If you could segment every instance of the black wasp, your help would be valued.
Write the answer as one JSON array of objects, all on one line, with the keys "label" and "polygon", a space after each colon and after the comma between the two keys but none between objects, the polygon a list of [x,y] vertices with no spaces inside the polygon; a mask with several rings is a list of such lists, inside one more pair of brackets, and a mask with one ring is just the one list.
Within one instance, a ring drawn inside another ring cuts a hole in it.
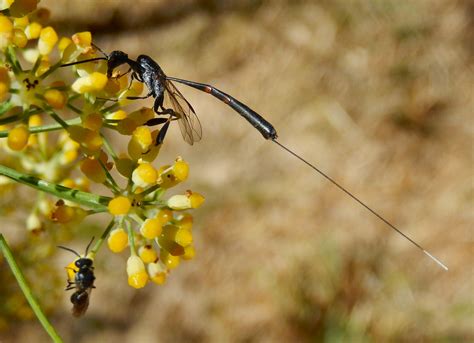
[{"label": "black wasp", "polygon": [[74,270],[74,281],[67,279],[67,285],[65,290],[75,289],[76,291],[71,295],[70,300],[73,305],[72,314],[77,317],[82,316],[87,310],[89,303],[90,293],[93,287],[95,289],[94,282],[95,278],[94,273],[93,260],[86,257],[90,246],[95,238],[93,237],[87,246],[84,256],[83,258],[75,251],[69,248],[61,246],[57,247],[74,253],[79,258],[73,263],[77,269],[68,268]]},{"label": "black wasp", "polygon": [[[126,72],[132,72],[131,79],[144,83],[148,87],[148,92],[145,96],[137,97],[127,97],[127,99],[145,99],[151,97],[155,99],[153,107],[155,113],[159,115],[169,115],[169,119],[161,118],[155,118],[145,122],[148,126],[164,124],[157,138],[156,144],[162,144],[170,122],[174,120],[178,121],[183,138],[190,145],[202,139],[202,127],[194,109],[172,82],[172,81],[184,84],[212,95],[225,103],[246,119],[250,123],[267,139],[276,141],[277,135],[275,128],[260,115],[233,97],[210,85],[166,76],[157,62],[147,55],[139,55],[136,61],[129,58],[126,53],[118,50],[113,51],[108,55],[99,49],[105,56],[61,65],[64,67],[99,60],[107,60],[107,76],[111,78],[115,68],[127,63],[130,69]],[[164,103],[169,104],[171,108],[164,108]]]},{"label": "black wasp", "polygon": [[[444,269],[449,270],[445,265],[421,246],[378,213],[320,169],[278,141],[277,133],[273,125],[256,112],[238,100],[213,86],[192,81],[166,76],[158,64],[149,56],[141,55],[135,60],[130,59],[126,53],[118,50],[114,51],[108,55],[94,45],[106,57],[99,57],[60,65],[64,67],[99,60],[107,60],[107,77],[112,77],[114,69],[124,64],[128,64],[129,70],[120,77],[132,71],[131,79],[144,83],[148,89],[148,93],[141,97],[127,97],[127,99],[145,99],[151,97],[155,99],[153,109],[159,115],[169,115],[169,118],[154,118],[144,123],[149,126],[163,124],[157,137],[155,144],[159,146],[163,141],[171,121],[178,120],[183,139],[191,145],[202,138],[202,128],[194,109],[174,85],[171,81],[180,83],[212,95],[229,106],[238,113],[260,132],[264,138],[273,142],[281,148],[301,161],[325,178],[382,221],[389,227],[409,241]],[[170,109],[163,106],[165,102],[171,105]]]}]

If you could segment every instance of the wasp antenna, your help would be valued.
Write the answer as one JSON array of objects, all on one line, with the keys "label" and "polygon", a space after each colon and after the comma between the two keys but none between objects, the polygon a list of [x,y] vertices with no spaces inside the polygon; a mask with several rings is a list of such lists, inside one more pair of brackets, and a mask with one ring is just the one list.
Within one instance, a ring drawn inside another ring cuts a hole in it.
[{"label": "wasp antenna", "polygon": [[96,45],[93,43],[91,43],[91,45],[104,55],[104,56],[107,60],[109,56],[101,49]]},{"label": "wasp antenna", "polygon": [[275,139],[272,139],[273,142],[292,155],[307,165],[328,180],[353,199],[365,208],[382,221],[391,228],[410,242],[428,256],[442,268],[447,271],[448,267],[408,236],[375,211],[337,182],[321,170],[279,142]]},{"label": "wasp antenna", "polygon": [[65,67],[80,64],[94,61],[103,60],[109,60],[105,57],[98,57],[94,58],[85,60],[79,61],[63,64],[59,67]]},{"label": "wasp antenna", "polygon": [[57,246],[57,247],[67,251],[71,252],[80,258],[82,257],[75,251],[69,248],[62,246]]},{"label": "wasp antenna", "polygon": [[91,240],[87,246],[85,251],[85,255],[83,256],[87,256],[88,252],[89,249],[91,245],[94,240],[95,237],[93,236]]}]

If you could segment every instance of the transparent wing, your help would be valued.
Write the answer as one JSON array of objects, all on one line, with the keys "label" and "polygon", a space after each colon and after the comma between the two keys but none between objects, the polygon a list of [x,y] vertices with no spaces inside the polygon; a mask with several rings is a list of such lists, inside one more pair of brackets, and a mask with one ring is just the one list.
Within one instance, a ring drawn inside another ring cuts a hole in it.
[{"label": "transparent wing", "polygon": [[202,126],[193,108],[171,81],[166,80],[164,83],[165,91],[165,104],[171,106],[177,116],[180,129],[183,137],[186,142],[191,145],[195,142],[201,141],[202,135]]}]

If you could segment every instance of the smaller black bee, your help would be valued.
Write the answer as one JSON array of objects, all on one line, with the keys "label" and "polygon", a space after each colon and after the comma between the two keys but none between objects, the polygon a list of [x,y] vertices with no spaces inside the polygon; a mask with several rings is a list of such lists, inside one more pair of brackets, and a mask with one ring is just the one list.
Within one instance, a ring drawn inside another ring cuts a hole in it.
[{"label": "smaller black bee", "polygon": [[75,289],[76,291],[71,295],[70,300],[73,305],[72,312],[74,316],[78,317],[83,315],[86,311],[88,307],[90,294],[92,288],[95,288],[94,283],[95,278],[94,273],[93,260],[85,257],[88,253],[89,248],[95,238],[93,237],[86,248],[84,256],[83,258],[75,251],[69,248],[61,246],[57,247],[71,252],[79,257],[74,263],[79,270],[73,269],[75,273],[74,277],[74,281],[67,279],[67,285],[65,290]]}]

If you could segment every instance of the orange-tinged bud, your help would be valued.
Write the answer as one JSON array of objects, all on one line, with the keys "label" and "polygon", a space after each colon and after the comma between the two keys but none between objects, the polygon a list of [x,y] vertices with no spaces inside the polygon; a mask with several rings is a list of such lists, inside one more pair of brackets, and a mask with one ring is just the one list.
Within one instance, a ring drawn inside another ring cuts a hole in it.
[{"label": "orange-tinged bud", "polygon": [[63,93],[56,89],[48,89],[44,94],[44,96],[49,105],[55,109],[60,109],[64,108],[67,99]]},{"label": "orange-tinged bud", "polygon": [[106,179],[106,174],[103,168],[100,163],[97,159],[87,158],[82,161],[80,168],[81,170],[87,178],[94,182],[99,183],[104,183]]},{"label": "orange-tinged bud", "polygon": [[171,210],[167,209],[161,209],[158,213],[156,217],[159,220],[162,225],[164,225],[173,219],[173,213]]},{"label": "orange-tinged bud", "polygon": [[28,39],[26,35],[22,29],[16,28],[13,31],[13,35],[12,40],[13,44],[20,48],[24,48],[27,44],[28,43]]},{"label": "orange-tinged bud", "polygon": [[4,101],[9,95],[10,81],[10,79],[7,68],[3,67],[0,67],[0,101]]},{"label": "orange-tinged bud", "polygon": [[97,131],[102,127],[103,123],[103,119],[101,114],[99,113],[92,113],[88,115],[83,119],[83,125],[84,127],[93,131]]},{"label": "orange-tinged bud", "polygon": [[91,47],[92,39],[92,37],[91,32],[87,31],[83,32],[76,33],[72,36],[72,40],[76,45],[82,49],[87,49]]}]

